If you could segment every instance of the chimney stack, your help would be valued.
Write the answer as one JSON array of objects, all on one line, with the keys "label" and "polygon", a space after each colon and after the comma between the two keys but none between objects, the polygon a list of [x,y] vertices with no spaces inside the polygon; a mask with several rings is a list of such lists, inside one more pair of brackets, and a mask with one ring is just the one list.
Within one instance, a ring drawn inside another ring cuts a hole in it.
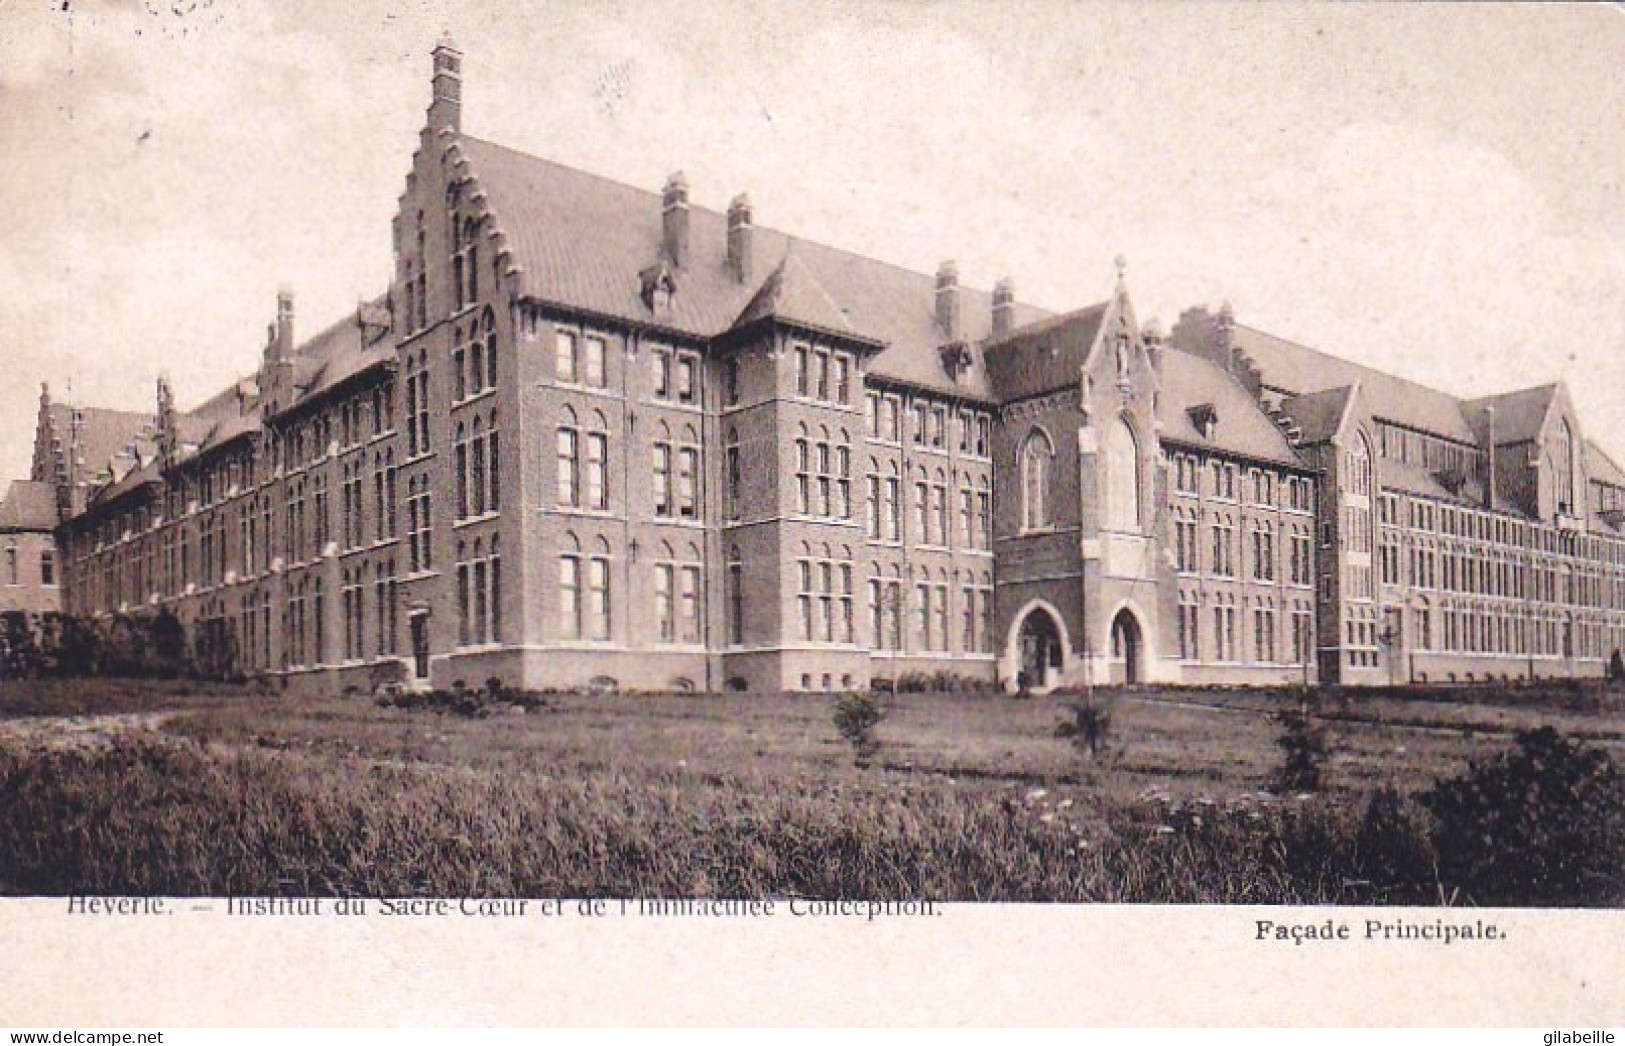
[{"label": "chimney stack", "polygon": [[726,248],[728,269],[738,283],[750,282],[750,270],[752,235],[752,208],[747,194],[740,194],[731,201],[727,214],[727,239]]},{"label": "chimney stack", "polygon": [[935,304],[935,313],[938,324],[950,340],[960,337],[958,272],[956,262],[949,260],[940,264],[936,277]]},{"label": "chimney stack", "polygon": [[275,357],[282,360],[292,358],[294,347],[294,298],[291,288],[284,286],[278,289],[277,300],[277,313],[274,331],[275,335]]},{"label": "chimney stack", "polygon": [[996,338],[1008,333],[1014,326],[1014,293],[1012,281],[1006,277],[996,281],[992,296],[992,335]]},{"label": "chimney stack", "polygon": [[1496,479],[1496,454],[1495,405],[1487,404],[1486,409],[1488,431],[1487,435],[1484,506],[1488,510],[1493,511],[1495,507]]},{"label": "chimney stack", "polygon": [[428,125],[430,130],[441,130],[460,131],[461,73],[461,53],[448,35],[443,35],[433,52],[433,98],[428,114]]},{"label": "chimney stack", "polygon": [[689,221],[688,183],[683,172],[677,171],[668,177],[662,195],[663,240],[662,247],[667,260],[680,268],[686,261],[688,243]]}]

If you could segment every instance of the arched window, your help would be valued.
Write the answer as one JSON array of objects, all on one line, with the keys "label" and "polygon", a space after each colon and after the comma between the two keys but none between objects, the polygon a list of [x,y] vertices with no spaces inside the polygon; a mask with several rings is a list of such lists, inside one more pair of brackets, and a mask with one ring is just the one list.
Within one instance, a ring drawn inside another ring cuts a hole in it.
[{"label": "arched window", "polygon": [[1125,418],[1119,417],[1111,426],[1107,434],[1105,447],[1107,475],[1107,514],[1108,528],[1113,530],[1139,532],[1142,525],[1141,508],[1142,504],[1141,469],[1137,444],[1134,434]]},{"label": "arched window", "polygon": [[1566,418],[1561,421],[1555,458],[1555,487],[1558,514],[1578,514],[1574,494],[1574,439],[1572,429]]},{"label": "arched window", "polygon": [[1019,457],[1022,491],[1022,529],[1030,531],[1048,527],[1050,520],[1050,472],[1054,454],[1053,446],[1045,433],[1036,427],[1024,440]]}]

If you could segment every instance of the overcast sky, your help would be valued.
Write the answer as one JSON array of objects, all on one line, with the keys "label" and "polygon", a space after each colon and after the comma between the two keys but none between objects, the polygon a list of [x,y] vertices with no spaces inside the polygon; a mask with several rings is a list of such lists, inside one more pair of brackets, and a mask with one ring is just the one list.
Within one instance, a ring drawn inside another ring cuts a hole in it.
[{"label": "overcast sky", "polygon": [[1021,298],[1058,310],[1104,298],[1122,253],[1138,310],[1169,325],[1186,305],[1231,301],[1242,322],[1464,395],[1566,380],[1591,435],[1625,463],[1625,14],[1616,6],[1092,6],[1056,3],[501,4],[319,2],[0,0],[0,354],[0,476],[26,476],[40,381],[82,403],[151,411],[154,376],[167,371],[187,407],[255,367],[279,283],[296,290],[300,332],[308,335],[384,289],[390,272],[390,220],[428,104],[429,51],[445,29],[464,50],[465,131],[651,190],[681,167],[697,202],[715,208],[748,190],[758,222],[928,272],[950,257],[974,285],[1010,275]]}]

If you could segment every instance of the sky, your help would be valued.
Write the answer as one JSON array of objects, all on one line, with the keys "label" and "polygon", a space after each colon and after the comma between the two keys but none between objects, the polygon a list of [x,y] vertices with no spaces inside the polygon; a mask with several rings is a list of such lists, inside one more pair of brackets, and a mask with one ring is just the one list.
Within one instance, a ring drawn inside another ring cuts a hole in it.
[{"label": "sky", "polygon": [[1023,300],[1061,311],[1106,297],[1121,254],[1138,314],[1170,326],[1186,306],[1231,302],[1240,322],[1464,396],[1566,381],[1589,435],[1625,463],[1625,12],[1615,5],[1092,5],[1052,2],[503,3],[0,0],[0,403],[0,477],[26,477],[40,385],[82,404],[151,411],[157,374],[168,374],[186,408],[255,369],[279,285],[295,290],[300,334],[312,334],[385,289],[391,271],[390,222],[429,102],[429,51],[449,31],[464,54],[463,129],[474,135],[652,190],[682,168],[696,203],[721,210],[736,193],[749,192],[757,222],[929,273],[950,257],[973,286],[1009,276]]}]

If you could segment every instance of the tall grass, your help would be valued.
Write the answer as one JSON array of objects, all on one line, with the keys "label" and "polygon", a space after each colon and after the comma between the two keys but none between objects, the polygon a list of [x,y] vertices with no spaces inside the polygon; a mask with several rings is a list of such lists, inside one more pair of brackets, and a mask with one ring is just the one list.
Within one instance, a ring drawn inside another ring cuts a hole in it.
[{"label": "tall grass", "polygon": [[162,895],[823,897],[981,901],[1312,903],[1364,901],[1437,901],[1436,884],[1401,880],[1383,870],[1408,841],[1409,821],[1390,815],[1375,831],[1360,810],[1315,801],[1262,807],[1140,804],[1105,808],[1054,803],[1041,789],[1023,793],[965,792],[935,784],[801,780],[771,784],[732,777],[625,776],[564,780],[540,774],[341,762],[248,751],[219,752],[193,744],[126,743],[107,750],[0,756],[0,888],[9,893]]}]

